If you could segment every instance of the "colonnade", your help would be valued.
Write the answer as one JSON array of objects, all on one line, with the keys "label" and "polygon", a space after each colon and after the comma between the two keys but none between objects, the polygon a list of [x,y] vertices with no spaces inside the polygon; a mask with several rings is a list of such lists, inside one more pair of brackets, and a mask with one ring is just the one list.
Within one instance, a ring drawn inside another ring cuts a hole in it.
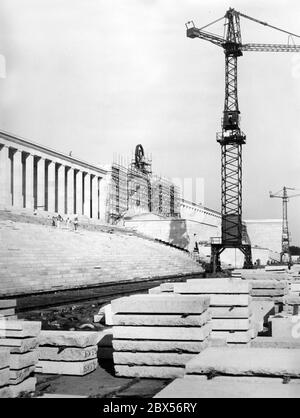
[{"label": "colonnade", "polygon": [[105,170],[73,158],[59,153],[36,145],[32,148],[28,142],[18,138],[16,142],[12,141],[6,135],[2,138],[0,133],[0,205],[6,207],[24,208],[33,210],[39,209],[62,215],[83,215],[95,219],[100,219],[103,206],[101,202],[101,183],[105,174]]}]

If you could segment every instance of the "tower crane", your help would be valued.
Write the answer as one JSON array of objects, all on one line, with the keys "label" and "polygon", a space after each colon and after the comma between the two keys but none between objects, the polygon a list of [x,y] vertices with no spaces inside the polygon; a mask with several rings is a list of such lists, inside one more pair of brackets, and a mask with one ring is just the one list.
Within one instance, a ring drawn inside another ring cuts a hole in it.
[{"label": "tower crane", "polygon": [[270,198],[278,198],[282,199],[282,232],[281,247],[280,262],[283,262],[285,256],[287,256],[289,262],[291,262],[290,245],[290,235],[288,225],[287,202],[288,204],[289,199],[295,197],[300,196],[300,193],[295,194],[291,195],[288,195],[288,190],[292,190],[294,191],[297,189],[293,188],[283,187],[283,189],[275,193],[270,192]]},{"label": "tower crane", "polygon": [[[221,199],[222,231],[221,239],[212,239],[211,248],[211,264],[214,272],[220,269],[220,255],[227,248],[235,248],[241,250],[245,257],[244,268],[252,268],[251,244],[243,239],[242,208],[242,147],[246,142],[246,136],[240,128],[240,113],[238,101],[238,77],[237,70],[238,58],[242,56],[244,52],[300,52],[300,45],[276,44],[242,43],[240,17],[247,19],[289,35],[289,39],[293,36],[300,37],[292,33],[248,16],[230,8],[223,17],[201,28],[196,28],[193,21],[186,23],[187,37],[192,38],[199,38],[210,42],[224,50],[225,56],[225,99],[222,123],[222,131],[217,134],[217,141],[221,146]],[[225,25],[224,37],[209,32],[204,29],[224,19]]]}]

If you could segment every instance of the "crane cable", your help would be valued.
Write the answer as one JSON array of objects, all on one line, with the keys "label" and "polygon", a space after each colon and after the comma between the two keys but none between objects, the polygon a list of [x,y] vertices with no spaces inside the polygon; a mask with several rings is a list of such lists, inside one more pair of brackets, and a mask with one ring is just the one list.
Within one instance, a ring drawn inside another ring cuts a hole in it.
[{"label": "crane cable", "polygon": [[238,12],[237,12],[239,15],[247,19],[251,20],[255,22],[274,29],[295,37],[300,38],[300,35],[297,35],[288,31],[284,30],[269,24],[266,22],[261,21],[257,19],[250,17],[242,13]]},{"label": "crane cable", "polygon": [[199,30],[202,30],[220,21],[225,18],[224,17],[224,16],[210,23],[205,26],[200,28]]}]

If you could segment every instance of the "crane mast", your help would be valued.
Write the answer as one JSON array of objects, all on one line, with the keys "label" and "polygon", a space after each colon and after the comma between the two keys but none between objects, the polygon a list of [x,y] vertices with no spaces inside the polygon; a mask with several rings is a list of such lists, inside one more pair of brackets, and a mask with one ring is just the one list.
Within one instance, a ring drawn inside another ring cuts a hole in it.
[{"label": "crane mast", "polygon": [[[241,35],[240,16],[291,35],[298,36],[289,32],[275,27],[240,13],[231,7],[223,17],[200,29],[196,28],[193,21],[186,23],[187,37],[204,39],[224,49],[225,58],[225,99],[222,123],[222,131],[217,134],[217,140],[221,147],[221,213],[222,217],[221,238],[212,238],[211,247],[211,263],[213,272],[220,269],[220,255],[226,248],[235,248],[240,250],[245,256],[244,268],[252,268],[251,243],[244,239],[242,217],[242,147],[246,142],[246,136],[240,129],[240,113],[238,99],[238,58],[243,56],[243,51],[286,52],[300,52],[300,45],[274,44],[243,44]],[[223,38],[204,29],[225,18],[225,34]]]}]

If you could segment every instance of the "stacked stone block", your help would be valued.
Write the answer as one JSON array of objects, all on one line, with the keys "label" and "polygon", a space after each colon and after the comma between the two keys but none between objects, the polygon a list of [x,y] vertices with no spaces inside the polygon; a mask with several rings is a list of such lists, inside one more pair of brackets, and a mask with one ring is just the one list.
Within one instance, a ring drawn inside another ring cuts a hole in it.
[{"label": "stacked stone block", "polygon": [[11,397],[10,386],[9,388],[10,371],[9,367],[10,363],[10,353],[8,349],[6,349],[0,348],[0,398],[6,398]]},{"label": "stacked stone block", "polygon": [[177,294],[210,296],[210,308],[212,319],[212,330],[211,337],[214,339],[224,339],[228,344],[245,343],[249,343],[251,339],[257,336],[258,328],[252,315],[251,304],[252,299],[249,295],[250,290],[250,286],[248,282],[238,279],[224,279],[215,278],[211,279],[193,279],[189,280],[185,283],[178,283],[174,285],[174,292]]},{"label": "stacked stone block", "polygon": [[274,280],[250,280],[251,286],[250,294],[253,298],[253,300],[260,301],[272,301],[277,304],[283,303],[284,296],[288,294],[289,290],[289,286],[288,281],[284,280],[280,281]]},{"label": "stacked stone block", "polygon": [[116,376],[159,378],[174,378],[183,375],[185,364],[196,354],[208,347],[208,340],[211,330],[209,307],[209,298],[198,296],[186,296],[170,294],[163,295],[136,295],[117,299],[112,301],[113,321],[113,346],[114,350],[113,357]]},{"label": "stacked stone block", "polygon": [[39,345],[38,362],[36,370],[37,373],[48,374],[73,375],[83,376],[95,370],[98,364],[97,355],[98,348],[97,345],[99,337],[97,332],[73,331],[46,331],[42,330],[39,339]]}]

